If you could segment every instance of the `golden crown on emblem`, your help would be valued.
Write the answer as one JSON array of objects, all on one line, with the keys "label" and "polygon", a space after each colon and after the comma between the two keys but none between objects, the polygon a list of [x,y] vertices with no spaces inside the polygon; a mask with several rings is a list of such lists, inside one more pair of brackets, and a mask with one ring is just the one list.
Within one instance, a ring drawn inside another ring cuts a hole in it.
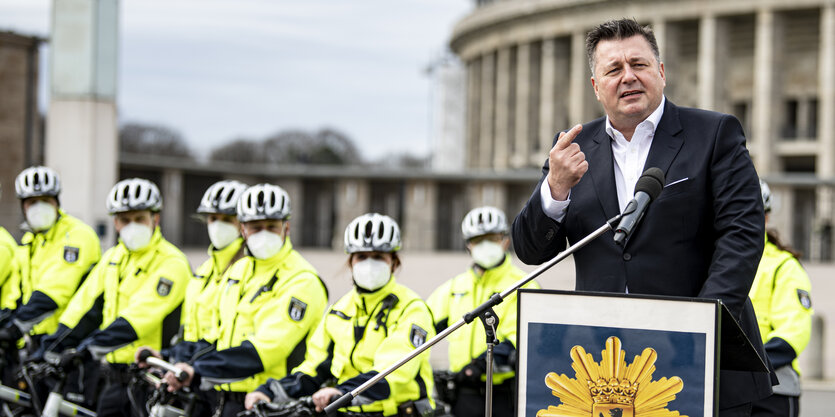
[{"label": "golden crown on emblem", "polygon": [[595,362],[592,355],[586,352],[582,346],[575,346],[569,351],[576,378],[572,378],[552,372],[547,374],[545,383],[562,403],[558,406],[550,406],[537,412],[537,417],[671,417],[680,416],[679,412],[666,409],[667,404],[675,399],[675,395],[683,389],[683,381],[677,376],[652,380],[658,353],[652,348],[645,348],[641,355],[636,356],[630,365],[626,365],[624,352],[619,338],[612,336],[607,339],[605,349],[601,352],[602,358],[600,363]]}]

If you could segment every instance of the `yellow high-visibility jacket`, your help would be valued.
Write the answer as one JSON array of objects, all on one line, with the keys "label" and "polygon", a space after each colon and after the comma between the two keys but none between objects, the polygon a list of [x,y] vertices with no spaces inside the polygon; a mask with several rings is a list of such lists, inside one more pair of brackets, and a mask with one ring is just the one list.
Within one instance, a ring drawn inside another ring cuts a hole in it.
[{"label": "yellow high-visibility jacket", "polygon": [[193,362],[195,372],[201,375],[202,381],[214,384],[218,390],[237,392],[250,392],[269,378],[281,378],[303,359],[307,340],[322,316],[327,305],[327,290],[314,269],[293,247],[288,237],[281,250],[271,258],[262,260],[249,256],[238,261],[229,268],[221,285],[219,306],[220,328],[215,351],[202,355]]},{"label": "yellow high-visibility jacket", "polygon": [[[277,401],[311,395],[317,391],[321,383],[331,378],[337,378],[336,388],[344,393],[353,390],[402,358],[434,335],[431,312],[428,307],[416,293],[401,284],[393,276],[387,284],[374,292],[360,292],[355,288],[336,302],[318,326],[309,343],[304,362],[281,380],[272,379],[257,389]],[[363,404],[346,407],[341,411],[380,412],[387,416],[397,414],[397,406],[406,402],[427,399],[434,408],[432,395],[434,388],[432,369],[429,363],[430,352],[427,350],[372,386],[358,398]]]},{"label": "yellow high-visibility jacket", "polygon": [[0,227],[0,310],[9,315],[17,306],[17,302],[20,297],[20,280],[18,268],[15,255],[18,249],[18,244],[5,228]]},{"label": "yellow high-visibility jacket", "polygon": [[811,335],[811,327],[813,311],[811,301],[811,284],[807,274],[797,259],[788,252],[781,250],[771,242],[766,242],[763,254],[753,283],[749,295],[752,301],[767,354],[775,370],[790,364],[796,372],[800,373],[797,358],[809,342]]},{"label": "yellow high-visibility jacket", "polygon": [[[433,313],[436,331],[441,331],[453,322],[457,321],[495,294],[503,291],[526,275],[523,271],[512,264],[510,255],[506,255],[505,260],[501,265],[486,271],[479,277],[473,268],[446,282],[433,292],[427,301]],[[515,375],[515,364],[510,362],[517,345],[517,296],[515,292],[493,309],[499,318],[499,324],[495,334],[500,343],[494,349],[494,363],[493,384],[499,384]],[[449,348],[448,353],[450,370],[457,373],[477,358],[482,358],[486,351],[486,336],[482,323],[473,321],[449,335]],[[535,280],[522,287],[537,289],[541,287]],[[486,376],[482,374],[482,380],[486,380]]]},{"label": "yellow high-visibility jacket", "polygon": [[14,323],[24,332],[35,334],[49,334],[57,329],[59,318],[81,283],[82,279],[100,259],[101,249],[98,237],[90,226],[58,209],[59,216],[55,224],[47,231],[36,233],[28,232],[23,236],[21,245],[17,253],[17,260],[20,270],[21,300],[22,304],[14,316]]},{"label": "yellow high-visibility jacket", "polygon": [[[175,335],[179,324],[179,312],[191,272],[187,259],[181,251],[162,237],[157,227],[148,246],[135,252],[127,249],[121,242],[106,252],[99,263],[95,266],[61,317],[59,331],[70,331],[69,340],[79,340],[78,349],[87,348],[95,356],[106,355],[107,362],[125,364],[133,363],[136,350],[145,345],[159,351],[167,342],[168,335],[163,335],[164,328],[171,328],[171,336]],[[92,331],[84,326],[88,320],[81,320],[90,315],[101,315],[102,319],[98,330]]]},{"label": "yellow high-visibility jacket", "polygon": [[209,257],[197,270],[187,286],[183,307],[182,324],[183,340],[189,342],[196,342],[202,340],[212,344],[216,341],[219,330],[219,300],[222,278],[230,263],[242,249],[243,239],[239,238],[223,248],[218,250],[211,246],[208,251]]}]

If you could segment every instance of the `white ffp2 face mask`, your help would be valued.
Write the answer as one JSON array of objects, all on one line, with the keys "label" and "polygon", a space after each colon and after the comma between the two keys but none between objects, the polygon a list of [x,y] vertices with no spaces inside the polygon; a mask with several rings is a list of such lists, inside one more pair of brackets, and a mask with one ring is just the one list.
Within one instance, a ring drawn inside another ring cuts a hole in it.
[{"label": "white ffp2 face mask", "polygon": [[502,244],[487,240],[483,240],[471,248],[471,255],[475,263],[482,268],[489,269],[497,266],[505,259],[505,251]]},{"label": "white ffp2 face mask", "polygon": [[55,223],[57,219],[57,209],[52,205],[43,201],[38,201],[29,206],[25,214],[27,223],[33,231],[38,232],[46,230],[52,227]]},{"label": "white ffp2 face mask", "polygon": [[282,249],[284,242],[284,237],[272,232],[266,230],[262,230],[247,237],[246,244],[249,251],[256,259],[267,259],[277,254]]},{"label": "white ffp2 face mask", "polygon": [[226,247],[240,236],[239,229],[232,224],[224,221],[217,220],[210,223],[207,227],[210,240],[215,249],[222,249]]},{"label": "white ffp2 face mask", "polygon": [[136,251],[145,248],[150,243],[153,233],[153,229],[148,225],[132,222],[120,229],[119,238],[130,251]]},{"label": "white ffp2 face mask", "polygon": [[364,260],[360,261],[353,265],[352,269],[353,279],[356,285],[361,288],[368,291],[374,291],[384,286],[389,280],[391,276],[391,267],[388,263],[375,259],[369,258]]}]

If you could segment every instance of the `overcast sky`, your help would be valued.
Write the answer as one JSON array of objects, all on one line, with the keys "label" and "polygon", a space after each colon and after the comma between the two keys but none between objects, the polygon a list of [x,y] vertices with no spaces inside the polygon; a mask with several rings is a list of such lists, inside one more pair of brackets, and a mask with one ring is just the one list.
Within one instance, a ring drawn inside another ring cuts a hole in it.
[{"label": "overcast sky", "polygon": [[[260,138],[277,131],[294,128],[311,130],[329,126],[345,132],[357,143],[365,157],[373,159],[395,151],[426,155],[430,141],[429,110],[430,79],[423,70],[446,50],[454,23],[472,10],[472,0],[124,0],[120,2],[121,33],[118,101],[120,122],[159,123],[180,131],[195,151],[204,156],[209,149],[237,137]],[[45,36],[49,35],[51,0],[0,0],[0,29]]]}]

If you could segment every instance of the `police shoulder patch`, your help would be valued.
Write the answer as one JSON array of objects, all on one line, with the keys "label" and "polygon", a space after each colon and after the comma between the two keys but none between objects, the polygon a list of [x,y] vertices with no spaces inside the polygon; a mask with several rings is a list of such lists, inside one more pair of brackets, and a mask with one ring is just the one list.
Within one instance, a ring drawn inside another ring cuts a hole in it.
[{"label": "police shoulder patch", "polygon": [[70,263],[74,263],[78,260],[79,256],[79,248],[68,246],[64,247],[63,257],[66,262]]},{"label": "police shoulder patch", "polygon": [[807,291],[801,289],[797,289],[797,293],[800,303],[805,309],[809,309],[812,307],[812,303],[810,295]]},{"label": "police shoulder patch", "polygon": [[156,289],[157,293],[161,296],[164,297],[170,294],[171,288],[173,285],[173,281],[163,277],[160,277]]},{"label": "police shoulder patch", "polygon": [[411,329],[410,336],[410,341],[415,348],[419,347],[425,343],[428,332],[417,325],[413,324]]},{"label": "police shoulder patch", "polygon": [[291,319],[298,322],[303,319],[306,311],[307,304],[298,299],[292,296],[291,299],[288,311],[289,315]]}]

